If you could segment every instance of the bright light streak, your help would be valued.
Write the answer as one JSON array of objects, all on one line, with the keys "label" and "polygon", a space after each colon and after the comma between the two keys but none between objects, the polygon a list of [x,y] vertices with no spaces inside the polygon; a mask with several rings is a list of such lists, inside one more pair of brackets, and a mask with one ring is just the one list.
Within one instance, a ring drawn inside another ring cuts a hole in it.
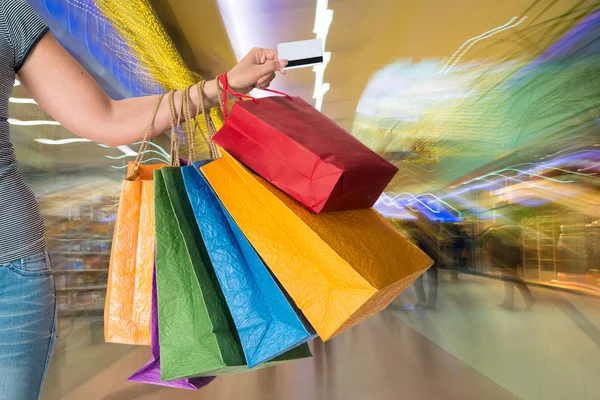
[{"label": "bright light streak", "polygon": [[34,139],[34,141],[40,143],[48,145],[61,145],[74,143],[83,142],[90,142],[90,140],[88,139],[80,138],[76,138],[60,139],[56,140],[43,138],[36,138],[38,139]]},{"label": "bright light streak", "polygon": [[328,9],[328,0],[317,0],[316,9],[314,28],[313,31],[318,39],[322,39],[323,43],[323,51],[325,48],[325,44],[329,29],[333,19],[333,10]]},{"label": "bright light streak", "polygon": [[409,208],[412,211],[418,212],[415,208],[411,207],[406,201],[406,200],[400,198],[397,200],[400,200],[403,204],[404,202],[404,206],[401,206],[397,204],[393,201],[387,198],[386,196],[382,195],[378,201],[382,203],[387,206],[393,206],[399,209],[403,209],[405,207]]},{"label": "bright light streak", "polygon": [[138,155],[138,153],[132,150],[129,146],[124,145],[122,146],[117,146],[116,148],[123,152],[126,156],[134,157]]},{"label": "bright light streak", "polygon": [[[596,167],[600,166],[600,163],[599,163],[592,165],[588,167],[580,169],[577,170],[579,171],[583,171],[591,169],[595,169]],[[593,174],[584,174],[587,175],[595,175],[595,173]]]},{"label": "bright light streak", "polygon": [[[524,183],[527,187],[532,187],[544,190],[548,190],[553,188],[541,186],[539,186],[535,184],[529,183],[526,181],[522,180],[512,177],[507,176],[497,173],[491,173],[484,175],[487,176],[498,176],[505,179],[516,182],[520,183]],[[476,180],[480,180],[484,178],[476,178]]]},{"label": "bright light streak", "polygon": [[[486,39],[506,30],[511,29],[519,25],[527,19],[527,16],[525,16],[521,19],[513,24],[517,17],[511,18],[508,22],[503,25],[483,33],[464,42],[459,48],[452,56],[438,73],[448,73],[452,67],[454,67],[463,56],[477,43],[482,40]],[[457,57],[456,55],[466,46],[467,46]],[[455,58],[453,62],[450,64],[453,58]]]},{"label": "bright light streak", "polygon": [[[535,173],[514,168],[508,167],[503,169],[495,171],[490,172],[481,176],[477,177],[463,183],[464,186],[475,181],[479,181],[487,177],[492,176],[499,176],[511,180],[515,180],[514,178],[502,174],[502,172],[511,171],[519,173],[517,176],[527,175],[530,177],[534,177],[539,178],[558,183],[573,183],[576,181],[568,180],[560,180],[553,178],[548,177]],[[516,180],[519,182],[523,182],[525,181]],[[556,168],[547,168],[550,169],[558,169]]]},{"label": "bright light streak", "polygon": [[[430,207],[425,203],[410,193],[402,193],[397,195],[392,192],[388,192],[381,195],[383,196],[382,201],[387,205],[392,205],[395,200],[399,200],[406,204],[406,206],[410,207],[403,198],[407,196],[411,198],[412,200],[416,201],[425,207],[429,210],[434,213],[440,213],[440,210],[435,210]],[[390,196],[388,193],[392,194],[394,196]]]},{"label": "bright light streak", "polygon": [[[328,32],[333,19],[333,10],[328,9],[328,0],[317,0],[315,16],[315,22],[313,31],[318,39],[321,39],[323,44],[323,50],[325,50]],[[315,83],[313,97],[315,100],[315,108],[320,111],[322,108],[324,95],[330,90],[330,84],[324,82],[324,78],[325,70],[331,58],[331,52],[323,52],[324,61],[323,64],[313,67],[313,71],[315,72]]]},{"label": "bright light streak", "polygon": [[24,98],[18,98],[10,97],[9,100],[10,103],[21,104],[37,104],[37,103],[34,99]]},{"label": "bright light streak", "polygon": [[465,41],[453,54],[447,61],[443,67],[437,73],[442,73],[462,50],[466,46],[470,43],[488,34],[496,32],[498,30],[510,25],[512,23],[517,19],[517,16],[513,17],[505,24],[487,31],[477,36],[471,38]]},{"label": "bright light streak", "polygon": [[248,2],[237,0],[218,0],[218,4],[221,16],[229,36],[234,53],[238,61],[242,59],[253,46],[257,45],[252,42],[251,32],[252,28],[247,24],[248,16],[252,14],[245,5]]},{"label": "bright light streak", "polygon": [[[538,167],[538,168],[533,170],[541,171],[540,172],[537,173],[541,175],[541,172],[548,169],[563,172],[570,174],[582,176],[593,177],[593,175],[597,175],[597,173],[591,173],[587,174],[587,173],[576,172],[560,168],[549,166],[544,165],[546,164],[530,163],[521,163],[513,166],[511,167],[515,167],[523,165],[532,165]],[[578,169],[578,171],[582,171],[582,169]]]},{"label": "bright light streak", "polygon": [[312,67],[315,74],[315,82],[314,86],[313,97],[316,101],[315,104],[315,108],[321,112],[323,100],[325,94],[330,88],[330,83],[324,83],[324,75],[326,67],[330,60],[331,56],[331,52],[324,52],[323,55],[324,60],[323,64]]},{"label": "bright light streak", "polygon": [[445,201],[435,195],[431,193],[426,193],[416,196],[416,198],[425,197],[433,197],[435,200],[436,201],[441,203],[445,205],[449,208],[453,210],[459,214],[461,214],[461,212],[457,209]]},{"label": "bright light streak", "polygon": [[[50,145],[62,145],[76,143],[80,143],[91,142],[91,140],[83,138],[78,138],[56,139],[58,140],[43,138],[37,138],[33,141],[43,144]],[[137,152],[133,151],[129,146],[116,146],[117,149],[124,153],[124,156],[137,156]],[[109,148],[106,145],[98,144],[102,147]]]},{"label": "bright light streak", "polygon": [[56,121],[40,120],[32,120],[24,121],[16,119],[10,118],[8,118],[8,120],[9,124],[13,125],[22,126],[30,126],[49,125],[60,126],[58,125],[62,125]]}]

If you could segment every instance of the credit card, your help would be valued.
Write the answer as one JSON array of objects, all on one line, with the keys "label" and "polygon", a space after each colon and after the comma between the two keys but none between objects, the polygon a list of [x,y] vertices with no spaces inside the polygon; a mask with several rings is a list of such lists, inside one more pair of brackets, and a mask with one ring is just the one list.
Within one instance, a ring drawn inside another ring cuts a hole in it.
[{"label": "credit card", "polygon": [[323,44],[322,39],[313,39],[309,40],[297,41],[277,44],[278,58],[288,60],[288,65],[283,69],[293,69],[317,65],[323,63]]}]

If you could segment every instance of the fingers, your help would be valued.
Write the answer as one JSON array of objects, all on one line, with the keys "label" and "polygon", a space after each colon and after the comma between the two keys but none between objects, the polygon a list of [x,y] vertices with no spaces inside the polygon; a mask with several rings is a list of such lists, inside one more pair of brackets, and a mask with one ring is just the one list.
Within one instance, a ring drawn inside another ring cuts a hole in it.
[{"label": "fingers", "polygon": [[250,53],[252,54],[258,59],[261,64],[268,60],[269,61],[276,60],[277,58],[277,52],[276,50],[261,48],[253,48]]},{"label": "fingers", "polygon": [[268,88],[273,80],[276,76],[274,72],[270,74],[265,76],[258,80],[257,84],[254,86],[259,89],[264,89]]},{"label": "fingers", "polygon": [[273,59],[275,60],[268,61],[258,67],[259,74],[262,76],[265,76],[280,70],[285,67],[288,63],[288,61],[286,60],[281,60]]}]

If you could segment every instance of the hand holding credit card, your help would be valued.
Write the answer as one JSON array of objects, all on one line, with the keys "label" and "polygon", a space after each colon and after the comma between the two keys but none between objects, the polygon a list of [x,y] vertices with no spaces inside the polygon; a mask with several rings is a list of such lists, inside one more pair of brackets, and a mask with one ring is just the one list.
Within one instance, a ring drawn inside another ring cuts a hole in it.
[{"label": "hand holding credit card", "polygon": [[277,49],[278,53],[278,58],[288,60],[288,64],[284,69],[286,70],[312,66],[323,63],[323,44],[322,39],[313,39],[311,40],[307,40],[283,43],[279,44]]}]

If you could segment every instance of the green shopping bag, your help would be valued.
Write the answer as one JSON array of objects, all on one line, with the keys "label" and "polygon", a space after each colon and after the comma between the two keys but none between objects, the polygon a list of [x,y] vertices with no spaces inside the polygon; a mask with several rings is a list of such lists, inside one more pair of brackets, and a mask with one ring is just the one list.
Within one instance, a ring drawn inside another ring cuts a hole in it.
[{"label": "green shopping bag", "polygon": [[[213,268],[194,215],[186,190],[181,169],[194,167],[172,167],[163,168],[155,172],[156,277],[158,296],[159,341],[161,354],[161,380],[170,380],[248,371],[238,334]],[[259,367],[269,366],[281,362],[311,356],[308,345],[304,344]]]}]

